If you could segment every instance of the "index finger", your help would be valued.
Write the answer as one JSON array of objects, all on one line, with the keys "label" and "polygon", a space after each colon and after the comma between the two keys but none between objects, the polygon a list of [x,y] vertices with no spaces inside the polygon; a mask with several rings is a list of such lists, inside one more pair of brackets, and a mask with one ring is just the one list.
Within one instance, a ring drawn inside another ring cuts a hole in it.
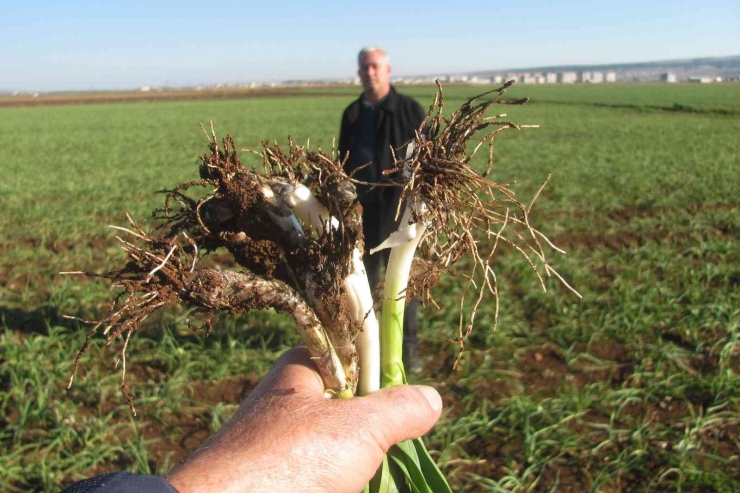
[{"label": "index finger", "polygon": [[250,399],[260,397],[267,394],[275,395],[279,394],[288,395],[298,393],[309,396],[322,397],[324,390],[324,386],[315,364],[312,360],[308,350],[305,346],[289,349],[280,356],[271,369],[251,394]]}]

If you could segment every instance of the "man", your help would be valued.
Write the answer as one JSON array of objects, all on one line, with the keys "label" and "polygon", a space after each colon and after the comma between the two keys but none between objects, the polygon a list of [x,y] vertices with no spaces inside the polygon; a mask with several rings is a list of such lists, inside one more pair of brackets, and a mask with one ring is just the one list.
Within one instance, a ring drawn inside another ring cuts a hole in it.
[{"label": "man", "polygon": [[[383,180],[382,172],[393,167],[392,147],[398,157],[403,158],[405,154],[405,144],[414,137],[426,114],[422,107],[410,97],[398,94],[390,82],[391,69],[387,53],[379,48],[371,46],[362,49],[358,56],[358,73],[364,89],[363,94],[345,109],[342,119],[339,144],[340,158],[349,156],[344,169],[356,179],[368,183],[377,183]],[[386,250],[369,255],[369,249],[378,246],[398,225],[395,218],[400,192],[397,187],[375,187],[358,185],[358,195],[363,208],[363,226],[366,250],[364,260],[371,288],[375,288],[380,279],[381,263],[387,264],[390,251]],[[403,359],[407,372],[417,373],[422,369],[418,357],[417,324],[418,299],[414,298],[405,310],[404,327]]]}]

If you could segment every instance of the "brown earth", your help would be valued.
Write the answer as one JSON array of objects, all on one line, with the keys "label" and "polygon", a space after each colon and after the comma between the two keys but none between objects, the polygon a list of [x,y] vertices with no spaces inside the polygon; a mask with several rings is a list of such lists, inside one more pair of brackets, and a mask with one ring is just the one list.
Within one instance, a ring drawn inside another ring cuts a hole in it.
[{"label": "brown earth", "polygon": [[[36,96],[26,94],[14,96],[10,95],[0,95],[0,107],[20,107],[54,105],[112,103],[148,102],[220,99],[233,99],[271,97],[346,97],[348,91],[359,94],[360,90],[359,86],[349,85],[317,85],[306,86],[259,87],[253,88],[207,88],[199,90],[193,88],[156,90],[148,91],[119,91],[40,93]],[[447,83],[445,87],[461,85]],[[430,88],[437,88],[433,84]]]},{"label": "brown earth", "polygon": [[353,86],[333,86],[313,86],[305,88],[296,87],[256,88],[237,88],[196,90],[192,89],[153,91],[148,92],[138,91],[119,91],[83,93],[52,93],[35,96],[28,95],[8,96],[0,97],[0,107],[18,107],[56,105],[110,103],[149,102],[191,100],[256,98],[265,97],[295,97],[304,96],[313,98],[317,97],[346,96],[327,91],[326,88],[339,89],[358,89]]},{"label": "brown earth", "polygon": [[[697,394],[685,401],[667,397],[657,402],[627,404],[614,418],[611,409],[590,408],[583,415],[566,424],[572,431],[589,436],[592,442],[607,444],[575,456],[566,450],[542,469],[539,484],[530,491],[577,493],[589,491],[594,470],[617,468],[611,463],[624,453],[630,453],[636,449],[632,436],[641,423],[649,423],[654,427],[669,429],[683,429],[686,418],[711,404],[712,395]],[[568,386],[584,386],[596,382],[618,387],[631,378],[635,361],[629,361],[627,348],[617,343],[594,344],[581,348],[583,352],[597,357],[605,363],[604,368],[597,371],[572,363],[569,370],[559,348],[548,342],[519,354],[517,365],[517,384],[524,386],[526,394],[543,397],[554,396]],[[470,473],[489,478],[503,478],[512,467],[518,472],[532,465],[521,440],[513,439],[502,430],[492,431],[484,437],[474,435],[460,445],[475,460],[453,461],[456,475]],[[465,390],[457,389],[455,373],[451,371],[452,357],[446,351],[425,346],[421,351],[428,363],[426,370],[435,376],[446,408],[451,418],[462,415],[471,395],[476,395],[476,401],[496,402],[509,397],[511,384],[500,380],[468,380]],[[699,436],[699,448],[692,452],[708,471],[721,467],[740,481],[740,458],[736,440],[740,424],[730,422],[702,429]],[[642,466],[626,469],[618,474],[614,483],[598,491],[609,492],[645,491],[646,485],[668,469],[671,460],[667,455],[676,444],[655,440],[643,445],[651,455]],[[609,425],[612,430],[623,430],[615,438],[606,431],[599,432],[581,423]],[[666,476],[659,491],[673,491],[667,486],[680,478]],[[701,458],[716,455],[729,461],[730,466],[721,466],[712,459]],[[717,370],[716,361],[700,369],[709,373]],[[482,363],[483,353],[474,354],[472,366]]]},{"label": "brown earth", "polygon": [[[126,426],[116,434],[121,443],[136,439],[135,433],[139,433],[148,446],[148,464],[152,471],[156,471],[158,466],[168,461],[171,466],[176,465],[197,449],[200,444],[211,435],[210,423],[212,418],[210,409],[217,404],[228,404],[237,405],[246,398],[259,382],[259,377],[253,374],[241,379],[224,380],[217,382],[193,382],[182,397],[183,401],[189,401],[197,405],[182,413],[168,413],[158,419],[153,417],[155,413],[151,403],[138,409],[140,417],[134,418],[137,432]],[[116,460],[81,472],[86,478],[107,472],[129,469],[134,460],[132,457],[121,456]],[[141,378],[146,378],[147,371],[139,367],[132,367],[131,373]],[[80,416],[99,414],[99,410],[92,408],[83,408],[80,412]],[[103,404],[103,415],[112,410],[116,403],[111,402]],[[124,422],[132,418],[121,414],[115,421]],[[138,378],[133,375],[132,380]]]},{"label": "brown earth", "polygon": [[[560,349],[547,343],[518,354],[516,385],[523,386],[528,394],[548,397],[565,385],[581,387],[595,382],[618,386],[631,379],[636,362],[629,359],[630,350],[615,342],[590,344],[576,350],[592,355],[605,363],[598,369],[572,362],[569,368]],[[161,464],[167,459],[173,464],[187,456],[209,435],[208,410],[217,403],[238,404],[257,384],[259,377],[252,375],[243,379],[218,382],[194,382],[191,395],[184,397],[196,399],[203,409],[202,413],[169,416],[159,421],[147,417],[146,409],[141,409],[141,434],[152,441],[149,459],[151,465]],[[463,415],[467,403],[462,400],[473,391],[477,399],[497,402],[513,394],[512,381],[472,380],[464,390],[457,386],[458,375],[452,370],[454,358],[446,345],[434,346],[422,345],[421,354],[427,363],[424,376],[435,379],[451,417]],[[604,434],[603,439],[609,443],[583,457],[573,457],[566,454],[543,469],[540,484],[534,491],[545,491],[554,484],[559,484],[557,492],[585,492],[590,479],[589,470],[608,468],[611,460],[631,444],[625,437],[610,438]],[[519,441],[501,435],[499,440],[476,437],[461,445],[468,454],[479,459],[455,464],[456,473],[474,473],[486,477],[499,478],[506,474],[504,466],[526,467],[530,465]],[[691,414],[690,406],[704,408],[711,397],[698,392],[686,401],[670,400],[625,406],[614,428],[629,429],[635,422],[646,421],[668,428],[682,425],[676,421]],[[659,228],[646,234],[564,236],[553,242],[561,246],[592,249],[604,246],[617,250],[638,246],[647,242],[660,242],[670,237],[679,243],[688,237],[689,231],[679,234]],[[629,470],[618,477],[615,483],[602,491],[639,491],[667,464],[665,456],[675,444],[656,442],[645,445],[651,456],[646,470]],[[739,456],[735,440],[740,434],[740,423],[713,426],[700,436],[700,449],[694,452],[712,454],[728,459]],[[663,210],[626,207],[594,215],[625,223],[635,218],[675,212],[672,208]],[[20,240],[23,245],[61,253],[75,246],[64,242],[41,242],[31,239]],[[203,267],[234,266],[233,256],[226,253],[205,257]],[[590,409],[581,419],[594,423],[609,423],[610,416],[606,410]],[[696,371],[710,373],[717,370],[717,360],[691,361]],[[84,472],[89,475],[127,467],[127,459],[122,458],[120,462]],[[9,289],[9,282],[27,284],[29,280],[4,272],[0,284]],[[733,206],[699,204],[682,209],[689,213],[712,208],[737,208]],[[105,249],[109,240],[105,238],[92,238],[86,247],[94,249]],[[737,236],[738,232],[729,227],[720,227],[712,234],[718,237]],[[736,459],[733,466],[740,482],[740,464]],[[35,289],[43,289],[43,280],[35,279]],[[583,425],[574,420],[568,425],[577,430]],[[544,331],[549,320],[535,321]],[[717,466],[706,460],[705,466],[710,469]],[[474,360],[483,356],[474,352],[471,356]],[[673,344],[682,345],[682,341],[674,339]],[[583,429],[584,433],[595,431]]]}]

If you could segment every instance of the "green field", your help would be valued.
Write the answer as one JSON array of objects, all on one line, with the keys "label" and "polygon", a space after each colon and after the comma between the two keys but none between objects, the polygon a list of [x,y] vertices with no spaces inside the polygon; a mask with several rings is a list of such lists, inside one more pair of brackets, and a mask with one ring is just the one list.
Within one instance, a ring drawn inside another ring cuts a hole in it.
[{"label": "green field", "polygon": [[[626,85],[514,87],[506,96],[532,98],[530,105],[500,107],[512,122],[540,124],[540,128],[500,133],[492,179],[512,184],[521,200],[527,202],[551,172],[552,179],[533,208],[534,224],[568,253],[550,260],[583,295],[581,301],[553,279],[545,294],[525,261],[515,252],[502,249],[495,261],[501,299],[500,327],[493,332],[493,301],[481,308],[459,372],[451,368],[459,349],[446,339],[457,334],[461,280],[447,277],[433,292],[441,310],[428,306],[422,309],[421,332],[425,371],[415,380],[438,387],[447,405],[442,420],[427,437],[429,447],[456,491],[738,491],[740,470],[740,85]],[[198,158],[208,147],[198,124],[212,120],[219,135],[231,131],[238,146],[256,149],[265,138],[287,144],[287,137],[329,150],[338,131],[341,111],[355,96],[355,90],[309,91],[300,96],[218,100],[0,108],[0,231],[0,491],[55,491],[75,480],[111,469],[162,473],[220,426],[282,351],[299,341],[288,320],[271,312],[223,319],[209,338],[188,334],[185,310],[164,311],[130,342],[128,357],[129,379],[139,415],[133,418],[120,391],[115,349],[96,339],[70,391],[65,390],[72,363],[87,331],[61,315],[92,319],[103,314],[113,294],[103,282],[56,274],[72,270],[104,272],[124,259],[109,224],[125,224],[125,211],[144,224],[164,197],[154,192],[197,177]],[[482,88],[457,86],[444,90],[449,113]],[[428,107],[435,88],[405,89]],[[229,268],[229,259],[216,255],[204,261]]]}]

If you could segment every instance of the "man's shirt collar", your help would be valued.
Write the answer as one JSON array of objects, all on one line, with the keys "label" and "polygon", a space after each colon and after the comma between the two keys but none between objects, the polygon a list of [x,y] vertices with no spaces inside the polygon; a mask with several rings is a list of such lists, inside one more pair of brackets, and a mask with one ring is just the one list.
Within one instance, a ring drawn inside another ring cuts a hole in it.
[{"label": "man's shirt collar", "polygon": [[361,95],[360,100],[362,106],[371,109],[381,108],[385,111],[392,112],[395,110],[395,88],[391,86],[389,93],[376,103],[372,103],[366,100],[364,94]]}]

